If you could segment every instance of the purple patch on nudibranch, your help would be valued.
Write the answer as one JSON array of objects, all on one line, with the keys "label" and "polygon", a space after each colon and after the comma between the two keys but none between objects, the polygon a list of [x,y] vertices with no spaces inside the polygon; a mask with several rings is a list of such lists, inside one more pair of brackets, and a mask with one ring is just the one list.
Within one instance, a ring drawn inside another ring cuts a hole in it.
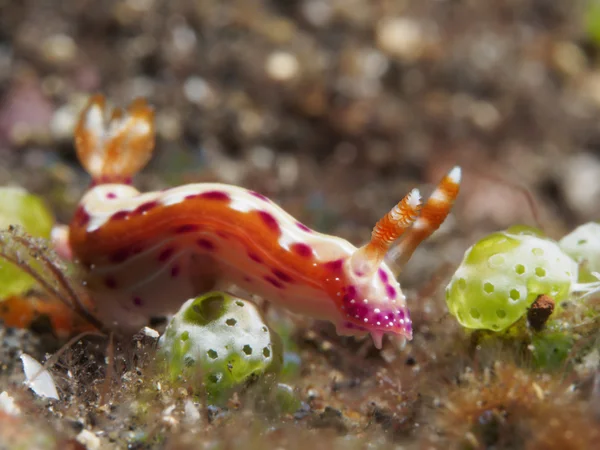
[{"label": "purple patch on nudibranch", "polygon": [[159,203],[156,201],[149,201],[151,202],[146,202],[140,205],[134,210],[132,214],[143,214],[158,206]]},{"label": "purple patch on nudibranch", "polygon": [[90,215],[86,212],[84,208],[80,206],[77,210],[74,216],[74,222],[78,227],[82,227],[86,226],[89,222],[90,220]]},{"label": "purple patch on nudibranch", "polygon": [[325,268],[334,272],[340,272],[343,266],[343,259],[339,259],[335,260],[329,261],[323,264]]},{"label": "purple patch on nudibranch", "polygon": [[198,195],[199,198],[208,199],[206,200],[224,201],[228,201],[230,200],[230,196],[226,193],[221,191],[208,191]]},{"label": "purple patch on nudibranch", "polygon": [[131,249],[129,248],[122,248],[111,255],[109,259],[113,263],[121,263],[125,261],[132,253]]},{"label": "purple patch on nudibranch", "polygon": [[382,269],[380,268],[378,271],[379,276],[382,282],[387,283],[388,281],[388,276],[386,272]]},{"label": "purple patch on nudibranch", "polygon": [[116,280],[112,277],[106,277],[104,281],[105,286],[111,289],[116,289],[117,285],[117,284]]},{"label": "purple patch on nudibranch", "polygon": [[177,277],[179,275],[180,271],[180,267],[178,265],[174,265],[171,270],[171,272],[170,272],[172,277]]},{"label": "purple patch on nudibranch", "polygon": [[264,201],[269,201],[269,199],[264,195],[260,193],[253,191],[248,191],[251,195]]},{"label": "purple patch on nudibranch", "polygon": [[356,297],[357,291],[356,287],[353,285],[351,285],[346,288],[346,292],[349,297],[353,299],[354,298]]},{"label": "purple patch on nudibranch", "polygon": [[367,318],[370,311],[368,306],[355,301],[355,303],[351,303],[346,306],[346,311],[349,317],[362,321]]},{"label": "purple patch on nudibranch", "polygon": [[386,289],[388,296],[392,299],[396,299],[397,295],[397,291],[396,290],[393,286],[389,285],[386,285]]},{"label": "purple patch on nudibranch", "polygon": [[137,296],[133,298],[133,304],[136,306],[142,306],[143,302],[141,298]]},{"label": "purple patch on nudibranch", "polygon": [[119,211],[115,213],[110,217],[110,220],[122,220],[127,218],[130,213],[127,211]]},{"label": "purple patch on nudibranch", "polygon": [[298,242],[291,245],[290,248],[293,252],[303,257],[309,257],[313,255],[313,249],[307,244]]},{"label": "purple patch on nudibranch", "polygon": [[274,275],[282,281],[290,283],[293,282],[293,278],[289,275],[286,273],[278,269],[273,269],[272,271]]},{"label": "purple patch on nudibranch", "polygon": [[270,276],[265,276],[264,279],[271,284],[276,287],[280,289],[282,289],[284,286],[281,282],[274,278]]},{"label": "purple patch on nudibranch", "polygon": [[201,238],[196,241],[197,246],[206,250],[214,250],[215,248],[215,244],[214,244],[210,241],[207,239]]},{"label": "purple patch on nudibranch", "polygon": [[109,199],[115,199],[117,197],[115,193],[113,192],[109,192],[106,194],[106,198]]},{"label": "purple patch on nudibranch", "polygon": [[178,227],[174,230],[176,233],[181,234],[198,231],[200,228],[198,225],[194,224],[186,224]]},{"label": "purple patch on nudibranch", "polygon": [[261,264],[263,264],[263,260],[256,254],[252,252],[248,252],[248,254],[249,258],[253,260],[255,262]]},{"label": "purple patch on nudibranch", "polygon": [[281,233],[279,225],[277,221],[273,216],[273,215],[268,212],[264,211],[258,211],[258,213],[263,223],[273,231],[277,233]]},{"label": "purple patch on nudibranch", "polygon": [[196,241],[196,242],[198,246],[206,250],[213,250],[215,249],[215,245],[210,241],[207,239],[201,238]]},{"label": "purple patch on nudibranch", "polygon": [[167,261],[173,254],[175,250],[173,247],[167,247],[160,252],[158,256],[158,261],[163,262]]},{"label": "purple patch on nudibranch", "polygon": [[306,232],[312,232],[312,230],[308,227],[307,226],[300,222],[296,222],[296,226],[300,229]]}]

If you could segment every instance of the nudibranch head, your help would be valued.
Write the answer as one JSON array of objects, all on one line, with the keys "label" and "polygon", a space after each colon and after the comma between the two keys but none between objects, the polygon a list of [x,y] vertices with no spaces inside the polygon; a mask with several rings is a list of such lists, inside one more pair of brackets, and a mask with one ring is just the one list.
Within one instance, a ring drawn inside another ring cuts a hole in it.
[{"label": "nudibranch head", "polygon": [[372,271],[357,272],[353,266],[351,257],[343,263],[343,284],[339,291],[342,300],[338,300],[344,322],[339,332],[346,334],[359,334],[370,333],[376,346],[380,348],[383,335],[388,334],[399,335],[409,340],[412,339],[412,323],[402,290],[394,275],[384,262],[380,263],[379,267]]},{"label": "nudibranch head", "polygon": [[[390,334],[412,339],[412,322],[399,284],[396,279],[402,266],[420,243],[438,229],[449,213],[458,193],[461,174],[460,168],[454,167],[443,179],[422,207],[419,191],[415,189],[411,192],[377,223],[373,230],[370,242],[358,249],[349,257],[343,261],[342,270],[341,287],[335,295],[342,298],[337,303],[343,318],[343,324],[339,327],[341,332],[347,334],[359,334],[370,333],[376,346],[380,349],[383,334]],[[396,247],[390,248],[398,238],[403,238]]]}]

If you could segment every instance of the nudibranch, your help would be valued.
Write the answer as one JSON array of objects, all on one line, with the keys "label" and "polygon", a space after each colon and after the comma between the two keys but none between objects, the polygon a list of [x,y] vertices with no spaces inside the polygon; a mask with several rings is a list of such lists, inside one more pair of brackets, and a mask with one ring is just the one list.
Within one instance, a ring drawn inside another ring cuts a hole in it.
[{"label": "nudibranch", "polygon": [[[154,147],[153,111],[144,100],[137,99],[125,110],[118,109],[106,118],[104,97],[94,95],[82,113],[75,131],[75,141],[78,158],[93,180],[92,185],[81,201],[65,236],[73,256],[85,269],[86,285],[94,301],[97,316],[108,326],[126,332],[134,332],[146,325],[149,318],[172,314],[188,299],[213,289],[226,290],[232,286],[298,313],[333,322],[340,335],[370,335],[379,349],[384,333],[403,339],[412,339],[412,324],[405,297],[396,278],[399,270],[420,243],[434,232],[446,218],[458,193],[461,171],[457,166],[446,175],[426,202],[422,205],[418,189],[414,189],[377,223],[367,244],[359,248],[340,238],[316,232],[293,218],[272,201],[259,193],[231,185],[212,183],[191,184],[156,192],[141,193],[131,186],[131,179],[148,161]],[[391,247],[395,252],[396,265],[385,261]]]}]

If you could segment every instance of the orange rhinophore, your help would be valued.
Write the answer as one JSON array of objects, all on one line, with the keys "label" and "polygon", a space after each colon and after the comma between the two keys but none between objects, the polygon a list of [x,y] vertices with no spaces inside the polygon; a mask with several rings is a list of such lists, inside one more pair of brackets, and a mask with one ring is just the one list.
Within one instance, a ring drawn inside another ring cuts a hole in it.
[{"label": "orange rhinophore", "polygon": [[421,206],[420,194],[418,189],[414,189],[406,196],[389,212],[384,217],[378,221],[373,230],[370,242],[354,253],[351,260],[354,270],[358,273],[370,273],[374,272],[383,260],[390,247],[413,223],[417,219]]},{"label": "orange rhinophore", "polygon": [[447,218],[458,195],[461,177],[461,169],[455,166],[441,181],[429,198],[423,207],[420,216],[414,223],[412,227],[404,236],[398,245],[390,251],[386,258],[394,267],[397,276],[400,270],[410,258],[418,245],[434,233]]},{"label": "orange rhinophore", "polygon": [[105,113],[105,101],[103,96],[95,95],[90,100],[87,106],[81,114],[75,130],[75,144],[80,162],[97,183],[118,182],[129,181],[131,177],[145,166],[151,157],[155,142],[154,123],[154,112],[144,99],[137,99],[132,102],[126,111],[119,108],[113,110],[111,117],[107,120]]}]

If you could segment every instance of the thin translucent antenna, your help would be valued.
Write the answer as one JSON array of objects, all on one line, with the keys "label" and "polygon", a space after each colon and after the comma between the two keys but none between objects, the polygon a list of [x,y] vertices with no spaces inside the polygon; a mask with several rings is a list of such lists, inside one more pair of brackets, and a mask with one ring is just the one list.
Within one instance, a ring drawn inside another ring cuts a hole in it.
[{"label": "thin translucent antenna", "polygon": [[106,120],[105,101],[103,95],[94,95],[90,99],[86,107],[80,115],[75,131],[75,144],[79,160],[88,173],[92,176],[95,182],[117,182],[128,181],[131,177],[145,166],[150,159],[155,142],[154,121],[154,112],[144,99],[135,99],[126,110],[116,109],[112,111],[110,119]]},{"label": "thin translucent antenna", "polygon": [[458,194],[461,177],[461,167],[455,166],[440,182],[423,207],[420,216],[414,223],[411,229],[407,231],[399,244],[390,251],[386,258],[395,274],[398,275],[401,269],[410,258],[420,243],[426,239],[437,230],[447,217]]},{"label": "thin translucent antenna", "polygon": [[414,189],[408,194],[401,201],[376,224],[373,230],[370,242],[356,251],[352,256],[350,261],[352,268],[357,275],[367,275],[375,271],[384,258],[391,245],[414,223],[418,216],[421,205],[421,199],[419,189]]}]

